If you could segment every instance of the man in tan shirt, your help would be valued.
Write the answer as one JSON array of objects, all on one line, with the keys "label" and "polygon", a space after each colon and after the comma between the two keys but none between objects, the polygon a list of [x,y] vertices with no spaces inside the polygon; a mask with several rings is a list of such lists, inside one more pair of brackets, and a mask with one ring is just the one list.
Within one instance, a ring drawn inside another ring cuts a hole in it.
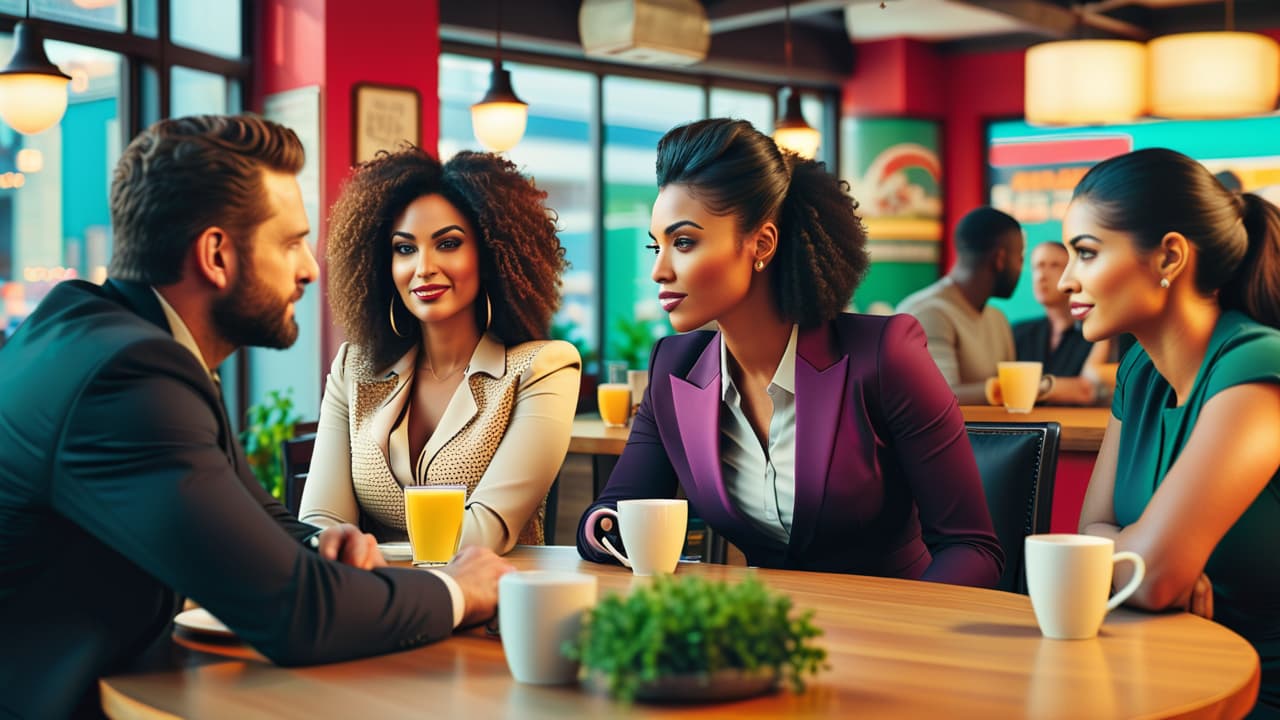
[{"label": "man in tan shirt", "polygon": [[1009,298],[1015,290],[1022,269],[1025,243],[1021,227],[1011,216],[985,205],[970,212],[957,225],[955,236],[957,260],[950,273],[931,285],[905,298],[898,306],[898,312],[913,314],[925,330],[931,355],[962,405],[985,403],[984,385],[987,378],[997,375],[997,362],[1016,359],[1010,324],[1002,312],[988,304],[990,297]]}]

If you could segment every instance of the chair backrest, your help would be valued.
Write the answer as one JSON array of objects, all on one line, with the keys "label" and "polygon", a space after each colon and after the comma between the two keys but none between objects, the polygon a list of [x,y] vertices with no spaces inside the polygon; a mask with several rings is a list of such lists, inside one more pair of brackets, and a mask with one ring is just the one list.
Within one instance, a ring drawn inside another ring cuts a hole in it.
[{"label": "chair backrest", "polygon": [[970,422],[965,425],[974,452],[995,530],[1007,559],[997,589],[1026,594],[1024,539],[1029,534],[1049,532],[1053,490],[1061,429],[1059,423],[986,423]]},{"label": "chair backrest", "polygon": [[301,495],[306,481],[316,438],[316,433],[312,432],[284,440],[281,454],[284,474],[285,492],[285,505],[295,515],[299,512]]}]

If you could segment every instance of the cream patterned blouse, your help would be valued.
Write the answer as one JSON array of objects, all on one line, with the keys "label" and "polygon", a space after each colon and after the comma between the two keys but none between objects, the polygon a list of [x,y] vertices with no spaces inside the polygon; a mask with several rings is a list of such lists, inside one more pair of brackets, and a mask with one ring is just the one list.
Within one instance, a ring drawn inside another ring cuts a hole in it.
[{"label": "cream patterned blouse", "polygon": [[480,341],[457,389],[416,464],[407,462],[408,449],[406,404],[411,398],[417,351],[413,349],[388,369],[373,370],[357,347],[345,343],[336,356],[327,381],[311,467],[301,503],[300,520],[324,527],[344,522],[357,523],[363,513],[379,541],[405,538],[403,487],[408,485],[462,484],[468,489],[461,545],[484,545],[504,554],[517,544],[542,544],[545,498],[567,453],[579,388],[580,358],[574,346],[562,341],[534,341],[507,348],[487,334]]}]

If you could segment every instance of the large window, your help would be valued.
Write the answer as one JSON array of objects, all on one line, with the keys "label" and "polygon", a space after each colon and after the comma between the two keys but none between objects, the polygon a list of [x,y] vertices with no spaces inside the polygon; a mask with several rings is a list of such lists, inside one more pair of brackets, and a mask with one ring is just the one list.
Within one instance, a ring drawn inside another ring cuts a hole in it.
[{"label": "large window", "polygon": [[[577,63],[572,69],[506,61],[517,94],[530,104],[527,134],[507,155],[548,193],[548,205],[558,213],[562,238],[571,266],[564,279],[564,302],[553,326],[553,336],[574,340],[582,352],[589,372],[595,372],[597,359],[623,360],[633,367],[645,367],[653,340],[673,331],[656,301],[656,287],[650,278],[653,256],[647,249],[650,211],[657,194],[654,171],[657,141],[671,127],[710,116],[746,119],[765,132],[771,132],[778,108],[772,88],[623,75]],[[440,60],[440,155],[446,159],[461,149],[480,149],[472,133],[469,109],[487,90],[491,63],[488,59],[445,53]],[[826,106],[834,100],[810,93],[805,96],[805,116],[829,137]]]}]

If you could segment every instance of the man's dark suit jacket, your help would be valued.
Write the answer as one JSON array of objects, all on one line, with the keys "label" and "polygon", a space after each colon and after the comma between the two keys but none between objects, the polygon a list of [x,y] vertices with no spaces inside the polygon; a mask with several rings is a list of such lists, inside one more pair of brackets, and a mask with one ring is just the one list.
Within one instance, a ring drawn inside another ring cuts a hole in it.
[{"label": "man's dark suit jacket", "polygon": [[270,659],[284,665],[330,662],[416,646],[447,636],[453,628],[449,590],[435,574],[401,568],[364,571],[323,559],[302,544],[317,528],[300,523],[256,483],[230,427],[217,389],[196,357],[173,339],[159,302],[148,286],[109,280],[103,287],[72,280],[56,286],[0,352],[0,716],[58,717],[91,708],[98,676],[121,670],[165,633],[177,608],[175,592],[193,598]]},{"label": "man's dark suit jacket", "polygon": [[957,402],[927,350],[924,333],[914,318],[844,314],[829,323],[799,333],[795,369],[794,516],[790,542],[785,546],[769,539],[729,500],[720,455],[721,368],[718,333],[703,331],[663,338],[653,349],[649,383],[624,450],[602,494],[579,523],[578,548],[585,560],[611,562],[588,538],[600,533],[598,507],[614,507],[621,499],[675,496],[677,485],[685,491],[692,510],[744,552],[750,564],[765,567],[874,575],[994,587],[1003,568],[1003,553],[995,535],[976,464]]}]

